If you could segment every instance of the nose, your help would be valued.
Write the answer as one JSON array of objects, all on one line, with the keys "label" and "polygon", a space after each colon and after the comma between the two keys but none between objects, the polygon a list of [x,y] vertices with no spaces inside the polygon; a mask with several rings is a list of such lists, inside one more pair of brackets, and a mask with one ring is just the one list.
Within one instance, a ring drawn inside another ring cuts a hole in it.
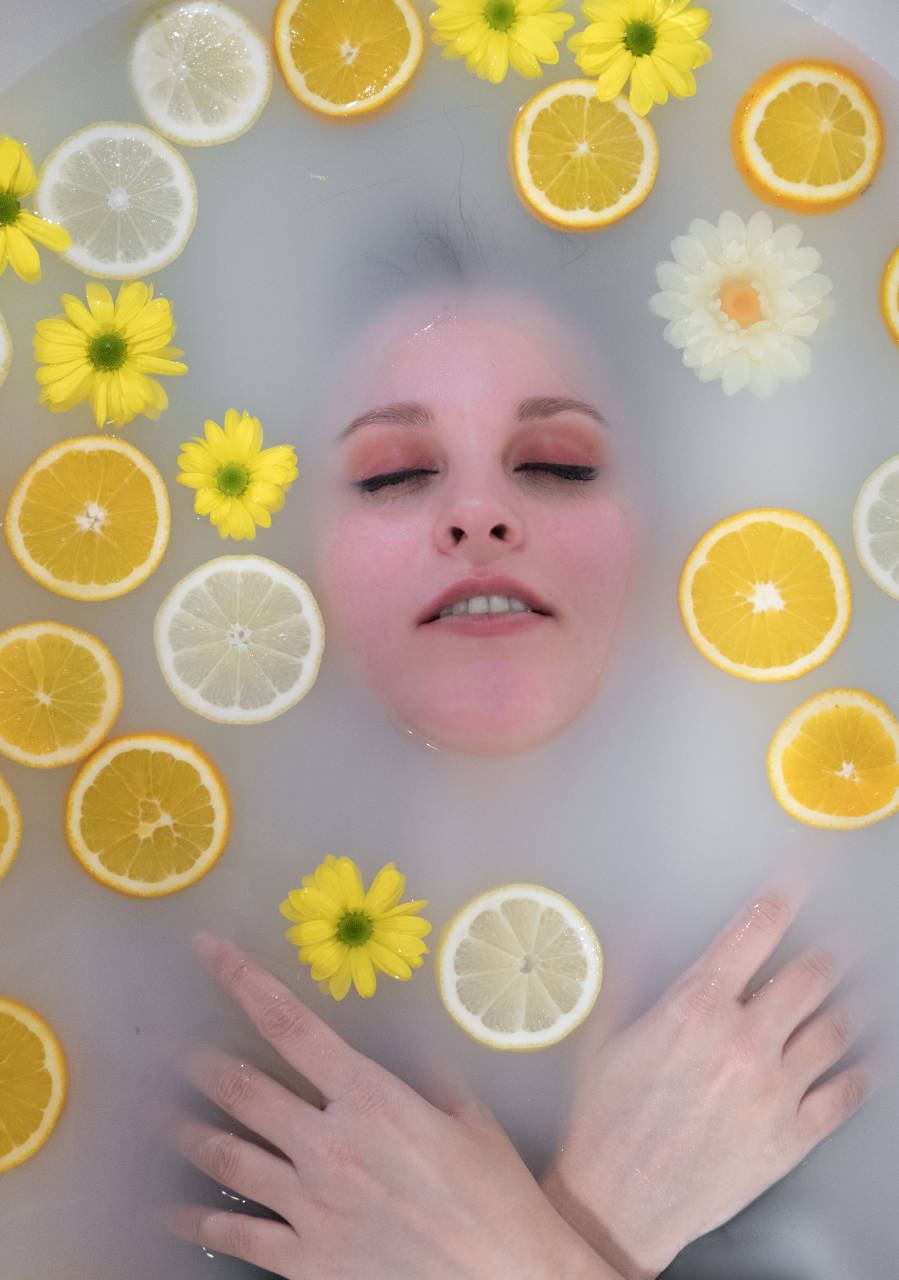
[{"label": "nose", "polygon": [[505,554],[521,545],[523,537],[523,525],[511,506],[495,498],[459,495],[440,513],[435,530],[435,542],[441,552],[462,554],[475,562],[487,562]]}]

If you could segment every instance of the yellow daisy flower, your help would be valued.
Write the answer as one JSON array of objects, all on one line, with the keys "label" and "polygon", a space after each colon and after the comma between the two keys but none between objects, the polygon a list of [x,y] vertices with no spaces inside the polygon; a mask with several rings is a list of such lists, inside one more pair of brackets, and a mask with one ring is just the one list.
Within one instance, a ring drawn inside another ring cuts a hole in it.
[{"label": "yellow daisy flower", "polygon": [[449,58],[465,58],[468,69],[482,78],[498,83],[503,80],[510,64],[522,76],[533,78],[543,75],[540,63],[556,64],[559,56],[556,44],[575,21],[568,13],[555,13],[564,0],[438,0],[438,7],[430,16],[434,42],[444,46],[443,55]]},{"label": "yellow daisy flower", "polygon": [[621,93],[630,77],[630,105],[637,114],[645,116],[654,103],[664,103],[670,93],[679,98],[691,97],[697,89],[692,70],[709,60],[712,50],[699,38],[709,25],[709,13],[702,9],[689,9],[690,0],[584,0],[582,7],[591,24],[582,32],[572,36],[568,42],[581,69],[590,77],[597,76],[597,94],[602,101],[609,101]]},{"label": "yellow daisy flower", "polygon": [[30,282],[40,280],[41,272],[39,255],[32,240],[55,251],[63,251],[71,246],[70,235],[59,225],[46,220],[23,208],[20,201],[32,194],[37,184],[36,174],[26,146],[5,135],[0,138],[0,276],[4,272],[8,261],[20,278]]},{"label": "yellow daisy flower", "polygon": [[139,281],[121,285],[114,304],[108,288],[91,280],[86,286],[87,306],[71,294],[61,295],[65,314],[37,322],[33,348],[40,366],[35,375],[42,388],[39,401],[55,412],[66,410],[86,399],[90,401],[98,428],[109,422],[122,427],[140,413],[156,419],[169,402],[162,386],[147,374],[185,374],[188,366],[174,359],[183,352],[168,345],[176,330],[168,300],[153,297],[153,288]]},{"label": "yellow daisy flower", "polygon": [[428,949],[422,939],[429,933],[432,925],[417,914],[428,903],[423,900],[400,903],[406,880],[390,862],[379,870],[369,890],[365,893],[358,867],[350,858],[327,856],[312,875],[304,876],[301,890],[292,891],[280,906],[281,915],[296,923],[284,934],[297,948],[300,961],[311,966],[311,977],[337,1000],[343,999],[352,984],[363,998],[373,995],[376,985],[376,969],[400,981],[410,979],[412,969],[421,966]]},{"label": "yellow daisy flower", "polygon": [[214,421],[205,422],[205,438],[195,437],[181,446],[179,482],[196,490],[194,508],[199,515],[209,515],[222,538],[255,539],[257,526],[270,527],[272,513],[282,509],[285,494],[298,474],[296,453],[291,446],[278,446],[262,449],[263,435],[259,420],[230,408],[226,413],[224,430]]}]

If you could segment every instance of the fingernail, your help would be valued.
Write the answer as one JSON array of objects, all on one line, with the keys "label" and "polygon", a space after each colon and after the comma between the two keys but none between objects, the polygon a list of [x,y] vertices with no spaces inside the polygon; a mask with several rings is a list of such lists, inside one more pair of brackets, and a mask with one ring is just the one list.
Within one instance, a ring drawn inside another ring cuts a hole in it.
[{"label": "fingernail", "polygon": [[224,940],[217,936],[208,932],[200,931],[193,935],[192,944],[196,954],[201,963],[207,968],[212,968],[224,945]]}]

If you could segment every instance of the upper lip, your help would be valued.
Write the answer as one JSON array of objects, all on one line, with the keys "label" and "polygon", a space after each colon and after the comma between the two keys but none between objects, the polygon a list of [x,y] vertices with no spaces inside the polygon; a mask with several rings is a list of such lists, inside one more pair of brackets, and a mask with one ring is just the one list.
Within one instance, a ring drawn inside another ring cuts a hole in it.
[{"label": "upper lip", "polygon": [[552,610],[533,591],[519,583],[507,578],[468,578],[458,582],[441,593],[419,615],[418,624],[430,622],[438,618],[441,610],[459,601],[479,596],[489,596],[493,595],[519,599],[536,613],[552,616]]}]

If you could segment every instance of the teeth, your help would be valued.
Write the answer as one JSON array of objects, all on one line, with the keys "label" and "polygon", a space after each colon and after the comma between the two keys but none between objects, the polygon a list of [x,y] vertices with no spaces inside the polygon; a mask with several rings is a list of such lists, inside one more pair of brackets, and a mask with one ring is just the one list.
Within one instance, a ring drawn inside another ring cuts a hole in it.
[{"label": "teeth", "polygon": [[439,617],[455,616],[469,614],[497,614],[509,612],[532,611],[530,607],[519,599],[498,595],[480,595],[471,598],[460,600],[443,608],[440,612]]}]

